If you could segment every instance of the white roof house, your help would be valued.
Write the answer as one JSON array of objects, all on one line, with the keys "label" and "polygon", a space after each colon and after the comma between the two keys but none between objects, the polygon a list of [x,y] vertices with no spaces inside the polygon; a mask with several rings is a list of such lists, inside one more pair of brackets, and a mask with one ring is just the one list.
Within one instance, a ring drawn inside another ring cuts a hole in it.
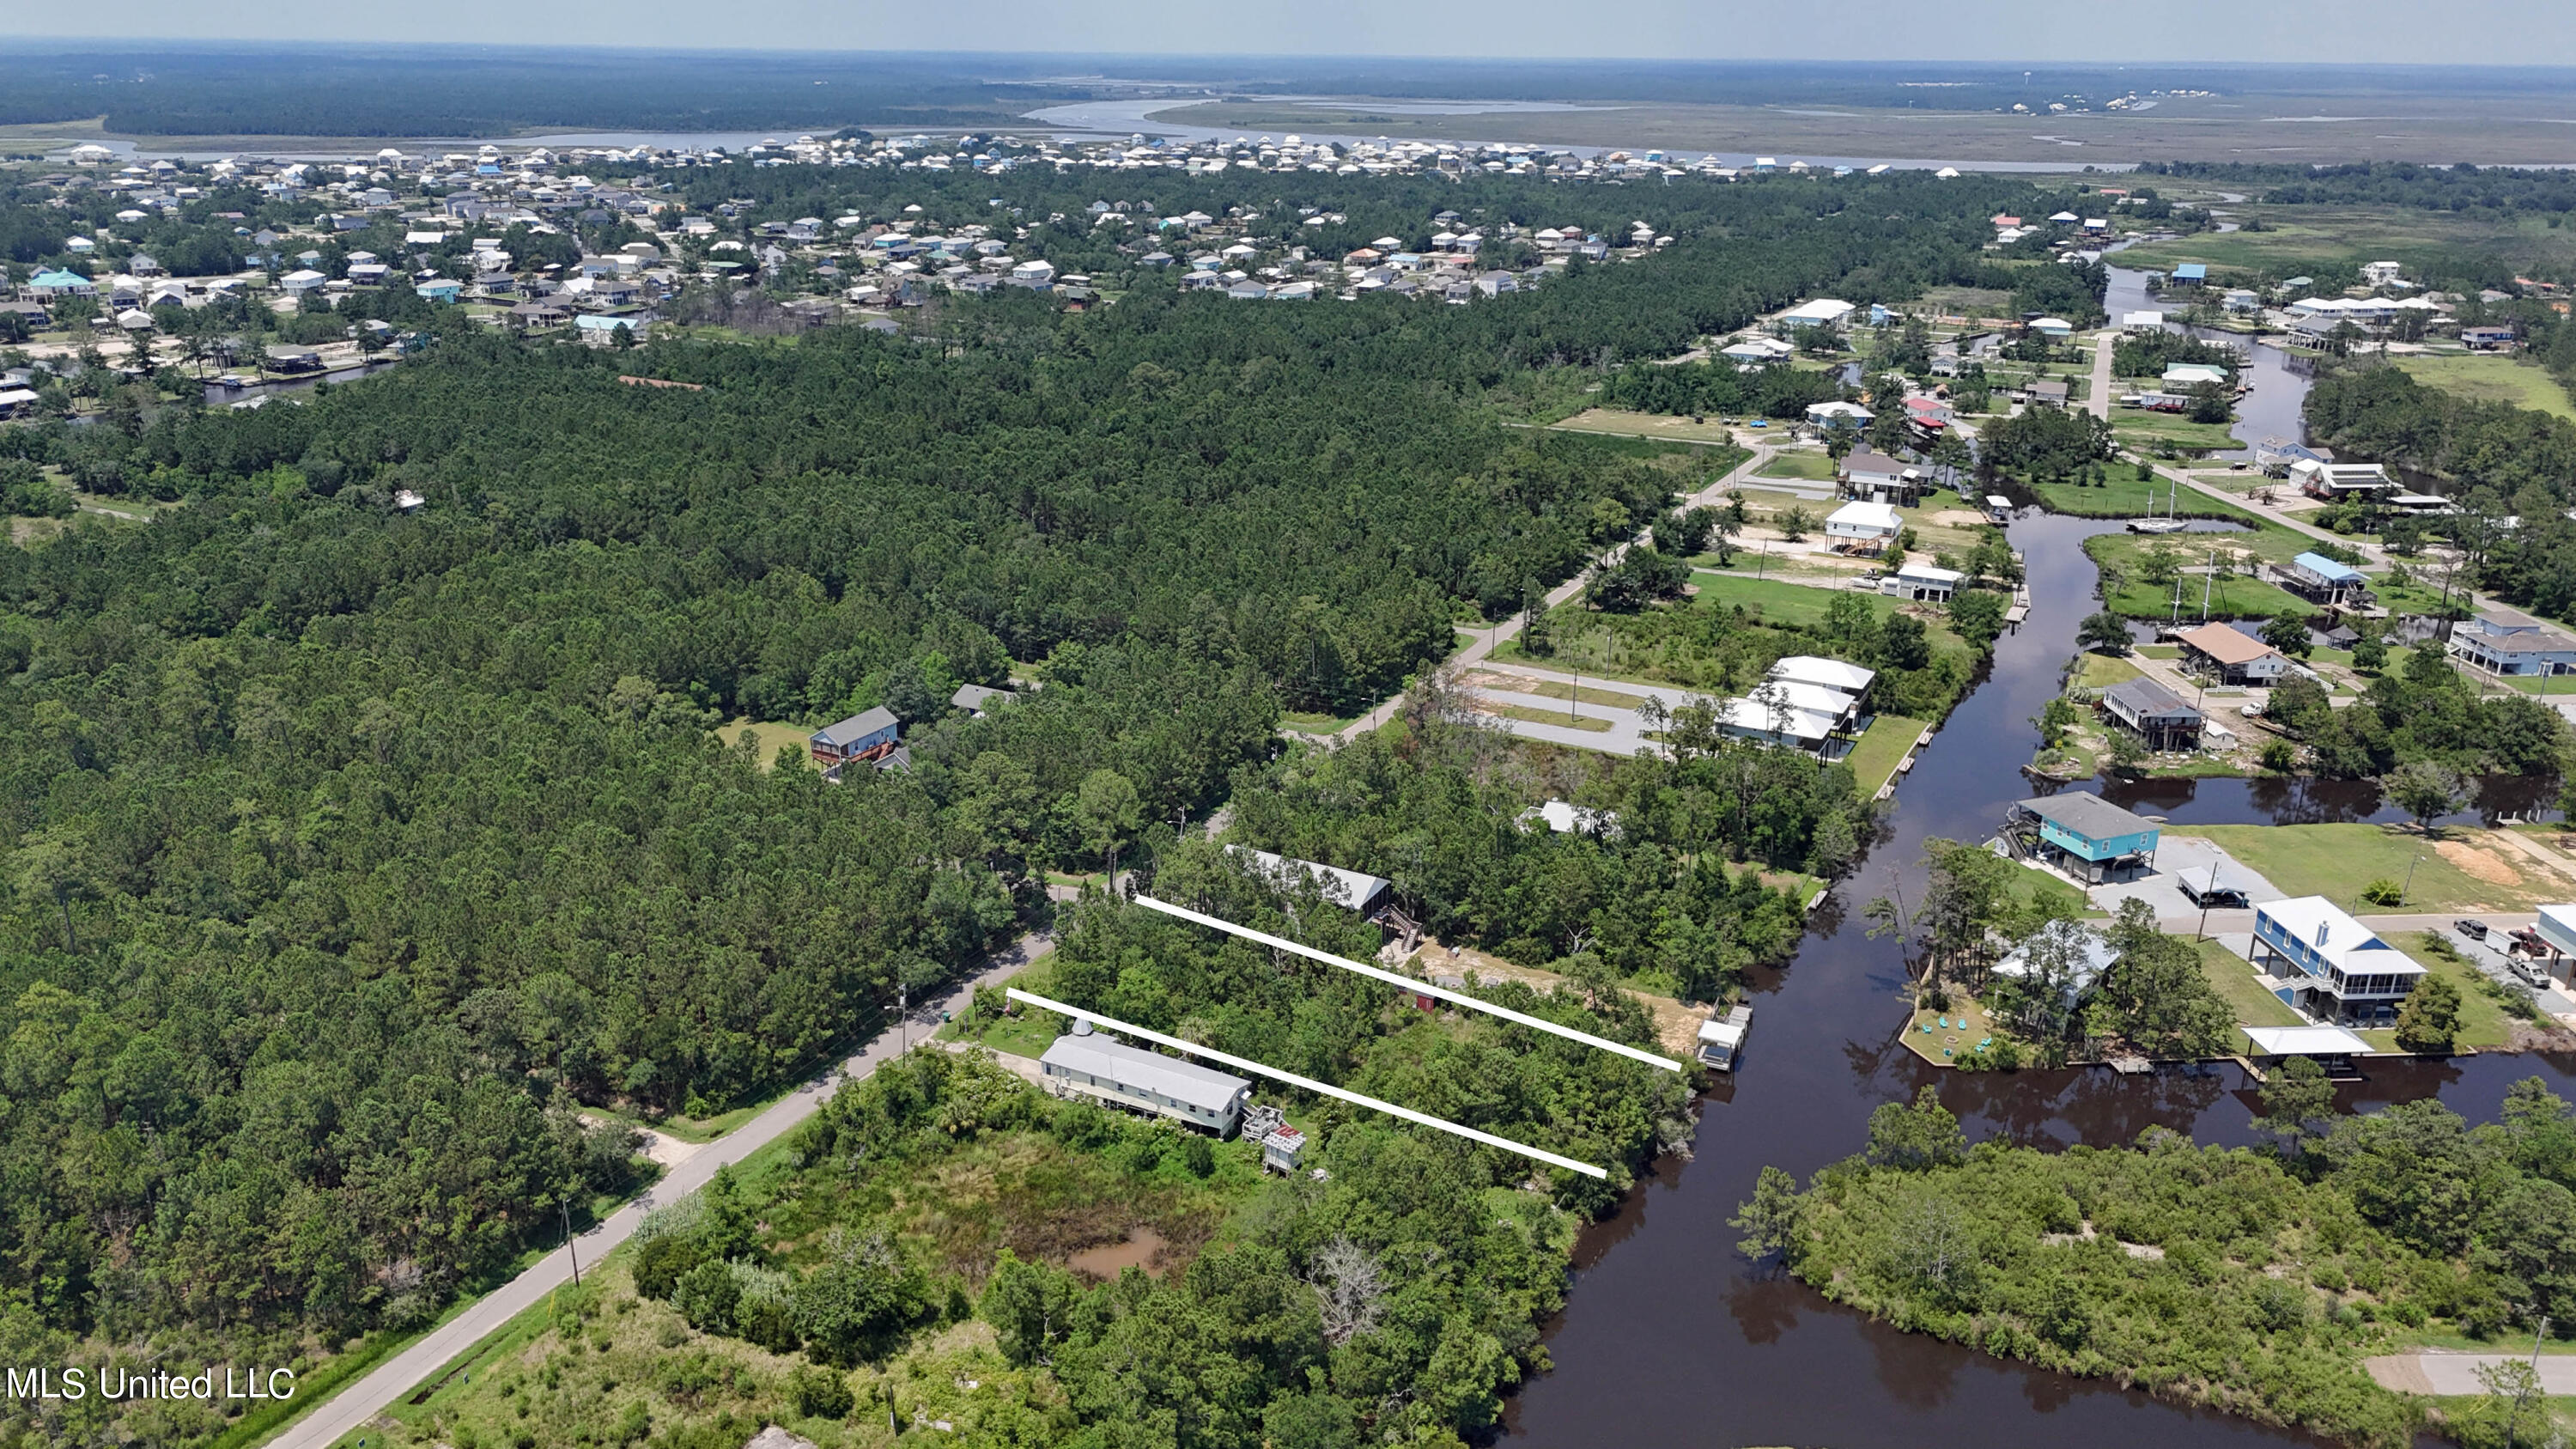
[{"label": "white roof house", "polygon": [[1752,698],[1731,698],[1718,702],[1717,723],[1724,732],[1743,738],[1808,749],[1814,749],[1830,738],[1838,722],[1836,717],[1794,707],[1783,700],[1774,705]]},{"label": "white roof house", "polygon": [[2223,384],[2229,379],[2226,370],[2215,365],[2178,363],[2168,366],[2163,372],[2161,381],[2168,386],[2190,387],[2205,382]]},{"label": "white roof house", "polygon": [[1084,1086],[1172,1116],[1221,1130],[1234,1124],[1252,1086],[1242,1078],[1078,1030],[1056,1038],[1040,1058],[1042,1076]]},{"label": "white roof house", "polygon": [[1385,878],[1316,862],[1284,857],[1273,853],[1229,844],[1227,852],[1251,858],[1257,871],[1280,889],[1295,889],[1300,878],[1314,882],[1327,901],[1364,914],[1391,888],[1392,882]]},{"label": "white roof house", "polygon": [[1873,419],[1874,413],[1856,403],[1836,400],[1811,404],[1804,411],[1809,424],[1822,428],[1834,426],[1838,420],[1847,420],[1854,426],[1864,425]]},{"label": "white roof house", "polygon": [[1835,299],[1819,298],[1802,304],[1783,313],[1779,319],[1781,324],[1789,327],[1838,326],[1856,309],[1853,304]]},{"label": "white roof house", "polygon": [[2537,932],[2545,942],[2562,954],[2576,955],[2576,904],[2544,904],[2538,908]]},{"label": "white roof house", "polygon": [[1902,527],[1901,517],[1895,507],[1883,502],[1857,500],[1843,505],[1828,516],[1825,526],[1828,539],[1837,542],[1882,542],[1896,538]]},{"label": "white roof house", "polygon": [[1839,720],[1846,720],[1857,703],[1853,696],[1835,688],[1772,678],[1765,681],[1758,692],[1765,694],[1776,693],[1781,700],[1793,708]]},{"label": "white roof house", "polygon": [[1768,673],[1769,678],[1786,683],[1820,686],[1856,696],[1865,692],[1875,677],[1874,671],[1857,665],[1817,656],[1787,656],[1776,661]]},{"label": "white roof house", "polygon": [[2161,330],[2167,315],[2159,310],[2138,310],[2123,313],[2121,320],[2122,329],[2130,331],[2152,331]]}]

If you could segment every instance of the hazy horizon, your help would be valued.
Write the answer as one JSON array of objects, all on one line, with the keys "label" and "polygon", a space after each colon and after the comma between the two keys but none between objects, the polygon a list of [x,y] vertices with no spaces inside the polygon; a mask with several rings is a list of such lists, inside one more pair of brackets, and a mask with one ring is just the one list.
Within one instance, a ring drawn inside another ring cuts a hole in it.
[{"label": "hazy horizon", "polygon": [[446,44],[522,48],[553,46],[672,51],[753,51],[1378,60],[1886,62],[2097,65],[2201,63],[2528,66],[2576,66],[2576,35],[2561,6],[2537,0],[2459,0],[2427,28],[2422,5],[2381,0],[2170,0],[2151,21],[2043,0],[1963,0],[1934,15],[1900,0],[1847,0],[1832,13],[1829,42],[1821,43],[1816,13],[1718,0],[1639,0],[1602,24],[1570,22],[1564,9],[1523,0],[1495,0],[1465,20],[1429,11],[1297,13],[1260,19],[1229,17],[1173,0],[1140,0],[1105,11],[1005,0],[978,6],[971,48],[942,43],[959,34],[952,18],[871,0],[852,5],[783,0],[761,17],[777,45],[709,45],[705,11],[661,0],[576,0],[539,9],[469,0],[428,12],[355,9],[300,1],[257,7],[142,0],[123,8],[124,33],[100,36],[86,12],[31,8],[12,17],[0,37],[110,46],[221,42]]}]

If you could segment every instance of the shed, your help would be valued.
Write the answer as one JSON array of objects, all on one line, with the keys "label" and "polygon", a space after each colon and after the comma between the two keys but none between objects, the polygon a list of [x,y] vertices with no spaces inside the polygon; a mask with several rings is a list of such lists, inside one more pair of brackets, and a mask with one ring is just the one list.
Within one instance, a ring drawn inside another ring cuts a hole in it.
[{"label": "shed", "polygon": [[2343,1027],[2310,1025],[2295,1027],[2239,1027],[2250,1042],[2253,1056],[2265,1058],[2307,1057],[2318,1061],[2332,1075],[2346,1075],[2352,1071],[2352,1058],[2369,1054],[2371,1049],[2367,1041]]}]

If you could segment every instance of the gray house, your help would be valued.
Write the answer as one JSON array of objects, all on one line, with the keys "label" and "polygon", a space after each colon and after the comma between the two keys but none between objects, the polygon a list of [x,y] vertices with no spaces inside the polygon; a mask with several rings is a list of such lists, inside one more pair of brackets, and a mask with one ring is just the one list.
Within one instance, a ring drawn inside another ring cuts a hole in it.
[{"label": "gray house", "polygon": [[1078,1096],[1170,1118],[1226,1137],[1236,1128],[1252,1087],[1248,1081],[1208,1068],[1127,1045],[1093,1032],[1089,1021],[1078,1021],[1073,1031],[1056,1039],[1040,1058],[1041,1077],[1048,1090],[1061,1097]]}]

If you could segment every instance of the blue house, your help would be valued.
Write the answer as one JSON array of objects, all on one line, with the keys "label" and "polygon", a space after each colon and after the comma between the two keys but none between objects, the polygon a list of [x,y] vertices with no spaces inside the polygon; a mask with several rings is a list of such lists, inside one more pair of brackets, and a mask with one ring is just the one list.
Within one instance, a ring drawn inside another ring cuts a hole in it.
[{"label": "blue house", "polygon": [[2312,896],[2258,905],[2252,948],[2252,961],[2276,982],[2274,995],[2312,1019],[2338,1025],[2392,1021],[2402,1001],[2426,974],[2425,968],[2392,947],[2324,897]]},{"label": "blue house", "polygon": [[434,303],[447,304],[456,302],[461,296],[464,287],[461,282],[444,278],[415,285],[416,294]]},{"label": "blue house", "polygon": [[2159,825],[2090,793],[2072,793],[2023,801],[2013,807],[2013,822],[2026,836],[2035,855],[2088,882],[2099,882],[2114,874],[2151,864],[2159,841]]},{"label": "blue house", "polygon": [[36,272],[26,285],[27,291],[36,297],[84,296],[95,295],[96,288],[91,279],[67,270],[57,269],[44,269]]},{"label": "blue house", "polygon": [[2276,570],[2282,586],[2314,602],[2340,604],[2357,601],[2367,603],[2368,578],[2358,570],[2340,562],[2312,552],[2301,552],[2286,566]]},{"label": "blue house", "polygon": [[828,778],[837,778],[840,768],[851,761],[876,760],[890,755],[897,749],[900,721],[887,707],[879,706],[819,730],[809,737],[809,751],[813,762],[824,769]]},{"label": "blue house", "polygon": [[2199,263],[2185,263],[2175,267],[2171,275],[2172,283],[2196,287],[2204,284],[2207,280],[2207,265]]}]

